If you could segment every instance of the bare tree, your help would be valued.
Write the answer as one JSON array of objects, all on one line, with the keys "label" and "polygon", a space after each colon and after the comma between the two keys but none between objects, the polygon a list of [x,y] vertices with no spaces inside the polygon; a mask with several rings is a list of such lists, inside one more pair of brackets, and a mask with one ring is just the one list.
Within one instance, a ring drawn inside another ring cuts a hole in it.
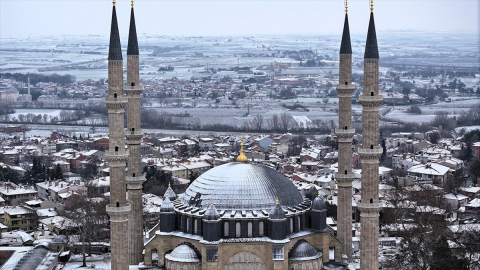
[{"label": "bare tree", "polygon": [[290,114],[286,112],[283,112],[280,116],[280,124],[281,130],[285,132],[289,130],[292,126],[292,118]]},{"label": "bare tree", "polygon": [[279,129],[280,122],[278,114],[275,114],[271,117],[273,118],[268,119],[268,124],[271,130],[275,132],[277,132]]},{"label": "bare tree", "polygon": [[264,119],[263,115],[259,114],[257,114],[250,122],[249,120],[249,124],[252,130],[260,132],[263,128]]},{"label": "bare tree", "polygon": [[106,204],[106,200],[99,198],[93,199],[80,195],[74,194],[66,200],[65,207],[61,210],[59,210],[59,214],[71,221],[68,226],[71,231],[73,231],[79,235],[79,239],[82,244],[82,250],[83,262],[81,267],[86,267],[87,243],[89,247],[88,252],[90,256],[92,251],[91,245],[92,241],[103,238],[101,234],[108,225],[108,216],[105,209]]}]

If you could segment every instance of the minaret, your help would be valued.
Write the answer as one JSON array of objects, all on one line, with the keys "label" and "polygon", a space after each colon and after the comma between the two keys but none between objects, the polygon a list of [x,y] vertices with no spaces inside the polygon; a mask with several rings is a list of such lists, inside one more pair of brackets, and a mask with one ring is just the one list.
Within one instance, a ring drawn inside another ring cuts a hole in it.
[{"label": "minaret", "polygon": [[134,11],[134,2],[131,0],[131,13],[129,33],[127,53],[127,81],[124,90],[128,97],[127,114],[127,129],[125,136],[127,141],[129,154],[128,159],[128,173],[126,178],[128,193],[128,199],[131,206],[131,211],[129,217],[128,231],[129,249],[129,263],[132,265],[138,265],[143,259],[142,253],[144,248],[143,223],[143,214],[142,185],[145,180],[140,167],[141,155],[141,142],[143,134],[141,130],[140,119],[140,98],[143,88],[140,83],[139,76],[139,51],[136,30]]},{"label": "minaret", "polygon": [[360,211],[361,226],[360,249],[360,268],[363,270],[379,270],[379,213],[381,205],[379,201],[379,159],[382,154],[382,149],[379,145],[379,107],[384,99],[379,93],[379,57],[373,11],[373,0],[371,0],[371,11],[364,58],[364,88],[359,100],[363,107],[363,131],[362,146],[358,152],[360,154],[362,167],[362,176],[361,203],[357,204]]},{"label": "minaret", "polygon": [[340,49],[339,72],[339,82],[336,88],[339,95],[339,127],[335,131],[338,138],[338,151],[339,155],[338,164],[338,172],[336,175],[338,186],[338,213],[337,211],[338,236],[342,243],[342,253],[347,256],[349,262],[351,262],[352,256],[352,182],[354,178],[352,171],[352,139],[355,133],[352,123],[352,96],[355,86],[352,82],[352,53],[349,29],[348,16],[348,8],[347,1],[345,1],[345,18],[342,39]]},{"label": "minaret", "polygon": [[128,153],[125,149],[124,130],[124,113],[127,102],[127,98],[123,96],[123,63],[117,19],[115,5],[115,1],[113,1],[113,5],[111,29],[108,62],[108,95],[105,99],[109,117],[109,149],[105,154],[106,161],[108,161],[110,169],[110,203],[107,205],[106,210],[110,217],[111,257],[111,269],[117,270],[124,269],[128,269],[129,258],[128,253],[128,239],[126,236],[128,233],[128,215],[130,211],[130,205],[126,199],[126,192],[125,169]]}]

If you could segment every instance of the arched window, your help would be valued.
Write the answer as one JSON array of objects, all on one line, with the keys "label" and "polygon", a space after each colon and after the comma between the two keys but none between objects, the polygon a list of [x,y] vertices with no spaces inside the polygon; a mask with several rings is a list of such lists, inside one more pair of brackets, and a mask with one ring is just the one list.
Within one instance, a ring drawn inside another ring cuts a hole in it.
[{"label": "arched window", "polygon": [[119,147],[117,146],[115,146],[115,152],[118,152],[119,151]]},{"label": "arched window", "polygon": [[259,236],[264,236],[264,223],[265,222],[261,221],[259,223]]},{"label": "arched window", "polygon": [[349,128],[346,126],[343,128],[346,130]]},{"label": "arched window", "polygon": [[197,234],[198,232],[198,219],[195,219],[194,224],[194,233],[192,234]]},{"label": "arched window", "polygon": [[370,149],[373,149],[375,147],[372,145],[371,144]]},{"label": "arched window", "polygon": [[348,85],[348,83],[349,82],[345,81],[345,85]]},{"label": "arched window", "polygon": [[247,227],[247,236],[249,237],[253,237],[253,226],[252,222],[248,222]]},{"label": "arched window", "polygon": [[371,92],[370,95],[373,96],[374,96],[374,92]]},{"label": "arched window", "polygon": [[118,95],[116,94],[118,93],[114,93],[114,98],[116,99]]},{"label": "arched window", "polygon": [[290,218],[290,233],[293,233],[293,227],[294,229],[293,222],[293,218]]},{"label": "arched window", "polygon": [[371,203],[373,203],[373,199],[371,197],[370,202]]},{"label": "arched window", "polygon": [[120,206],[118,201],[117,203],[116,201],[116,207],[119,207]]},{"label": "arched window", "polygon": [[134,173],[133,172],[132,177],[135,177],[136,174]]},{"label": "arched window", "polygon": [[225,237],[229,237],[229,223],[228,221],[224,223],[224,235]]},{"label": "arched window", "polygon": [[237,222],[236,225],[236,237],[241,237],[241,226],[240,222]]},{"label": "arched window", "polygon": [[345,176],[348,172],[346,169],[344,172]]},{"label": "arched window", "polygon": [[301,227],[301,221],[300,216],[297,216],[297,222],[298,230],[296,231],[299,231]]},{"label": "arched window", "polygon": [[132,81],[131,86],[135,86],[135,83],[133,82]]}]

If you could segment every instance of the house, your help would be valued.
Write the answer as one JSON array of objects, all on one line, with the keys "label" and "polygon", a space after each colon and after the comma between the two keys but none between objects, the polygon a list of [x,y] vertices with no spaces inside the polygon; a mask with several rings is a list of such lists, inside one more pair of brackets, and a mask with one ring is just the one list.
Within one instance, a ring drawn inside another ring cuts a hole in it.
[{"label": "house", "polygon": [[12,207],[6,207],[4,210],[5,221],[5,225],[9,228],[9,231],[14,230],[33,230],[36,228],[37,224],[36,212],[32,209],[28,207],[22,206],[14,206]]},{"label": "house", "polygon": [[199,138],[198,140],[199,144],[199,148],[202,150],[207,151],[211,149],[213,149],[214,144],[214,140],[211,138]]},{"label": "house", "polygon": [[443,185],[447,178],[447,174],[449,170],[449,168],[445,166],[441,165],[437,163],[428,163],[426,164],[421,164],[413,166],[407,171],[408,175],[417,176],[419,183],[428,184],[433,184],[439,186],[443,186]]},{"label": "house", "polygon": [[65,197],[60,194],[67,194],[70,192],[75,192],[81,194],[87,193],[87,190],[83,183],[79,181],[61,181],[47,181],[36,184],[39,196],[48,200],[56,202],[63,201]]},{"label": "house", "polygon": [[466,214],[478,218],[480,217],[480,198],[476,198],[472,200],[467,204],[465,206],[465,210]]},{"label": "house", "polygon": [[271,153],[280,153],[284,155],[286,155],[288,152],[288,144],[286,143],[280,143],[274,142],[270,144],[269,148],[268,148]]},{"label": "house", "polygon": [[470,198],[471,199],[480,198],[480,187],[472,187],[464,188],[466,187],[462,187],[460,188],[459,189],[459,193],[460,193]]},{"label": "house", "polygon": [[103,196],[104,193],[110,192],[110,176],[106,176],[104,177],[99,177],[89,181],[88,182],[86,186],[87,190],[87,193],[88,197],[96,197]]},{"label": "house", "polygon": [[460,194],[454,194],[448,193],[450,194],[445,194],[444,197],[446,201],[451,207],[451,208],[455,210],[460,208],[461,207],[465,207],[465,206],[468,202],[468,197],[464,195]]},{"label": "house", "polygon": [[25,187],[19,186],[10,182],[6,182],[8,183],[3,183],[0,187],[0,195],[3,199],[5,201],[5,205],[10,206],[14,206],[19,205],[27,201],[34,200],[39,193],[32,187],[27,186]]},{"label": "house", "polygon": [[187,178],[187,173],[188,175],[187,168],[179,164],[174,164],[176,165],[169,165],[161,167],[160,169],[168,173],[171,173],[172,177]]}]

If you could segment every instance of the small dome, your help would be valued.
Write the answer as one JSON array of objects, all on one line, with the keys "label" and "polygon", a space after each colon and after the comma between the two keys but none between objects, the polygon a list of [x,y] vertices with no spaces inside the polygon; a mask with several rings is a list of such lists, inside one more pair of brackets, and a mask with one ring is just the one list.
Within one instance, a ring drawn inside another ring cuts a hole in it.
[{"label": "small dome", "polygon": [[174,201],[177,197],[177,196],[173,190],[170,185],[170,182],[168,186],[168,187],[164,195],[164,197],[167,197],[171,200],[169,201]]},{"label": "small dome", "polygon": [[327,208],[326,204],[325,203],[320,197],[321,196],[317,196],[312,203],[312,205],[311,209],[316,210],[326,210]]},{"label": "small dome", "polygon": [[164,197],[164,200],[160,208],[160,212],[174,212],[174,206],[169,197]]},{"label": "small dome", "polygon": [[181,244],[173,250],[170,254],[166,254],[165,256],[167,260],[178,262],[200,262],[200,260],[197,254],[194,249],[193,249],[189,246],[185,244]]},{"label": "small dome", "polygon": [[278,202],[278,200],[277,200],[275,205],[271,210],[269,214],[269,219],[282,220],[286,218],[285,213],[283,209]]},{"label": "small dome", "polygon": [[322,257],[322,253],[318,251],[311,245],[308,242],[304,241],[300,242],[302,243],[296,244],[296,245],[290,253],[289,256],[289,260],[293,261],[297,261],[312,260]]},{"label": "small dome", "polygon": [[212,202],[210,206],[204,214],[203,217],[203,219],[208,220],[218,220],[220,219],[220,215],[213,204]]},{"label": "small dome", "polygon": [[309,189],[306,191],[305,192],[305,197],[306,197],[312,201],[317,197],[318,193],[318,192],[317,188],[313,185],[311,185]]}]

